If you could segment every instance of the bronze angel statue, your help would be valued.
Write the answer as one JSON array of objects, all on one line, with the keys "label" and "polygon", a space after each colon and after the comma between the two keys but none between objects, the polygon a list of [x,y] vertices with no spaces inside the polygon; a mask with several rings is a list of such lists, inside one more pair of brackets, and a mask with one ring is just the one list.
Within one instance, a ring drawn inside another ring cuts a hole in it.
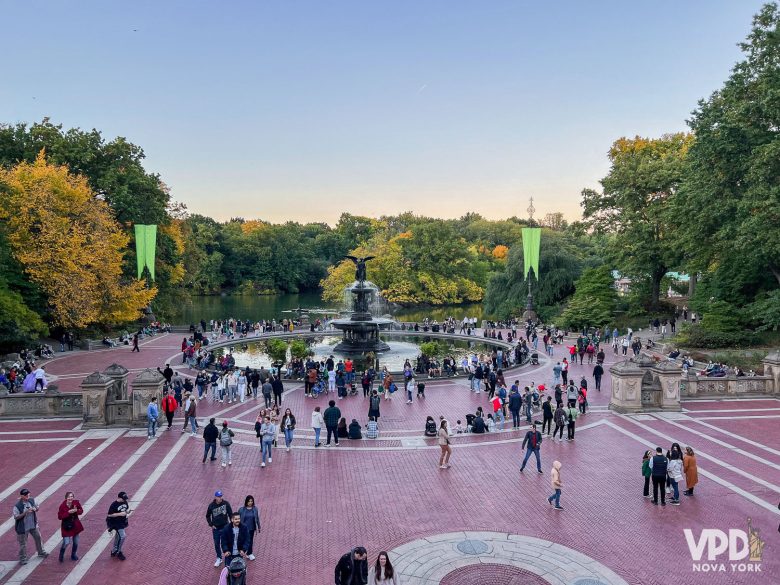
[{"label": "bronze angel statue", "polygon": [[344,257],[351,260],[356,264],[355,280],[362,283],[366,280],[366,262],[376,257],[372,256],[368,256],[360,258],[353,256],[348,255]]}]

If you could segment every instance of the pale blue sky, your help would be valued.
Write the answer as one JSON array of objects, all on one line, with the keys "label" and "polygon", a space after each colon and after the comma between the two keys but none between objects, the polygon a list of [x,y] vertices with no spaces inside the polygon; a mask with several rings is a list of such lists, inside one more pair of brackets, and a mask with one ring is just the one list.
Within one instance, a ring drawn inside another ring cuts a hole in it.
[{"label": "pale blue sky", "polygon": [[579,217],[579,191],[594,186],[607,170],[606,151],[620,135],[657,135],[686,129],[684,121],[698,100],[720,87],[740,53],[736,44],[744,39],[762,2],[751,0],[631,2],[627,1],[348,1],[129,2],[1,0],[3,72],[0,81],[0,122],[36,121],[46,116],[69,127],[98,128],[107,137],[122,135],[145,149],[147,169],[159,173],[189,210],[222,219],[234,216],[335,222],[342,210],[369,216],[407,211],[454,218],[472,210],[491,218],[526,215],[527,197],[534,195],[538,214],[561,210],[571,219]]}]

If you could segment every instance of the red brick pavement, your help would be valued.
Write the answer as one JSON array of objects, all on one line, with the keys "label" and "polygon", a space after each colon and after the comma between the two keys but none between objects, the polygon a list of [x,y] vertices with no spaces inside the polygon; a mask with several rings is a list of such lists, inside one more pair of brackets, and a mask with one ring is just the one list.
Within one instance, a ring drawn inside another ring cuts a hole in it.
[{"label": "red brick pavement", "polygon": [[[236,509],[251,492],[261,506],[262,533],[254,545],[258,559],[249,565],[250,583],[319,585],[332,582],[332,568],[339,556],[358,543],[368,547],[373,561],[375,553],[436,533],[465,530],[509,532],[551,540],[597,559],[632,584],[682,583],[715,585],[737,583],[775,584],[780,570],[778,516],[745,497],[746,493],[774,507],[779,494],[734,471],[700,459],[700,467],[735,485],[733,489],[702,476],[694,498],[685,498],[680,506],[655,507],[642,497],[641,454],[647,445],[669,446],[655,431],[683,440],[756,478],[778,484],[777,470],[701,437],[703,432],[777,464],[779,457],[688,420],[685,430],[660,420],[640,421],[647,429],[619,416],[596,411],[580,419],[574,443],[543,442],[543,476],[531,465],[519,473],[520,448],[517,433],[461,438],[455,445],[451,470],[439,470],[437,448],[381,450],[375,447],[400,445],[395,436],[420,437],[425,414],[444,414],[452,421],[486,401],[486,395],[475,396],[458,382],[428,387],[425,402],[382,404],[381,428],[403,431],[376,441],[347,442],[357,449],[276,449],[273,464],[259,469],[259,448],[251,433],[240,433],[232,468],[201,462],[203,439],[189,439],[131,517],[124,563],[110,558],[106,548],[80,582],[85,584],[216,583],[218,576],[205,511],[215,489],[222,489]],[[761,575],[693,573],[683,528],[745,529],[750,516],[766,542]],[[104,529],[104,515],[117,490],[136,491],[182,435],[177,431],[163,432],[139,461],[116,483],[86,517],[80,555],[85,555]],[[145,439],[122,436],[65,485],[85,501]],[[51,443],[5,443],[0,469],[0,489],[5,488],[68,442]],[[90,439],[78,445],[30,483],[34,493],[44,490],[104,439]],[[714,422],[770,447],[778,447],[776,431],[766,431],[773,418]],[[116,362],[129,364],[117,351],[72,356],[79,361],[68,371],[68,359],[53,363],[63,372],[92,371]],[[74,562],[62,566],[51,556],[24,582],[37,584],[61,583]],[[549,470],[554,458],[563,462],[563,512],[552,512],[545,500],[550,491]],[[155,366],[178,349],[169,347],[175,339],[156,338],[160,346],[131,356],[133,367]],[[301,421],[301,441],[310,442],[309,415],[315,402],[295,390],[285,399]],[[55,511],[61,496],[44,501],[40,519],[46,538],[56,531]],[[243,418],[235,427],[250,430],[257,402],[238,405],[222,416]],[[343,412],[364,422],[367,409],[362,397],[339,401]],[[14,535],[10,532],[0,536],[0,560],[14,559]],[[553,365],[549,362],[534,370],[520,373],[521,382],[542,381]],[[590,393],[592,406],[607,405],[610,385],[606,375],[602,394]],[[200,403],[200,417],[229,406]],[[687,403],[690,409],[720,409],[721,403]],[[576,381],[580,371],[592,371],[586,366],[572,366]],[[779,401],[762,401],[758,407],[779,407]],[[610,422],[584,430],[582,426],[601,421]],[[0,430],[15,430],[19,426],[2,424]],[[449,574],[451,581],[470,572]],[[10,508],[11,496],[1,503]],[[464,447],[477,441],[491,443]]]}]

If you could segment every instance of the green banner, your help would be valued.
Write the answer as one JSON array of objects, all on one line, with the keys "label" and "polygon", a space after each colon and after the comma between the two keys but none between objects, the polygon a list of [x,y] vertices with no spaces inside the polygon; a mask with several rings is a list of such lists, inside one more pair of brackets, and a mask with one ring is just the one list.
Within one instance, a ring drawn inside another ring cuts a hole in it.
[{"label": "green banner", "polygon": [[529,270],[533,268],[537,281],[539,277],[539,267],[540,245],[541,228],[522,228],[522,238],[524,257],[524,266],[526,279],[528,276]]},{"label": "green banner", "polygon": [[155,279],[155,267],[156,241],[157,225],[146,225],[136,224],[135,227],[136,252],[137,256],[137,271],[138,277],[140,280],[144,267],[148,268],[153,282]]}]

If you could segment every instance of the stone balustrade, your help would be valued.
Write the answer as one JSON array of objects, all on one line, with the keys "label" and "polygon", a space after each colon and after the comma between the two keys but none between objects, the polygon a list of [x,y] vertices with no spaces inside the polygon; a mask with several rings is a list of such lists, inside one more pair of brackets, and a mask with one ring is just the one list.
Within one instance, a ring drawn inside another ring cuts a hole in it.
[{"label": "stone balustrade", "polygon": [[82,416],[83,406],[81,393],[62,393],[58,391],[56,385],[50,384],[46,392],[42,393],[8,393],[6,389],[0,386],[0,417],[27,418],[65,417]]}]

